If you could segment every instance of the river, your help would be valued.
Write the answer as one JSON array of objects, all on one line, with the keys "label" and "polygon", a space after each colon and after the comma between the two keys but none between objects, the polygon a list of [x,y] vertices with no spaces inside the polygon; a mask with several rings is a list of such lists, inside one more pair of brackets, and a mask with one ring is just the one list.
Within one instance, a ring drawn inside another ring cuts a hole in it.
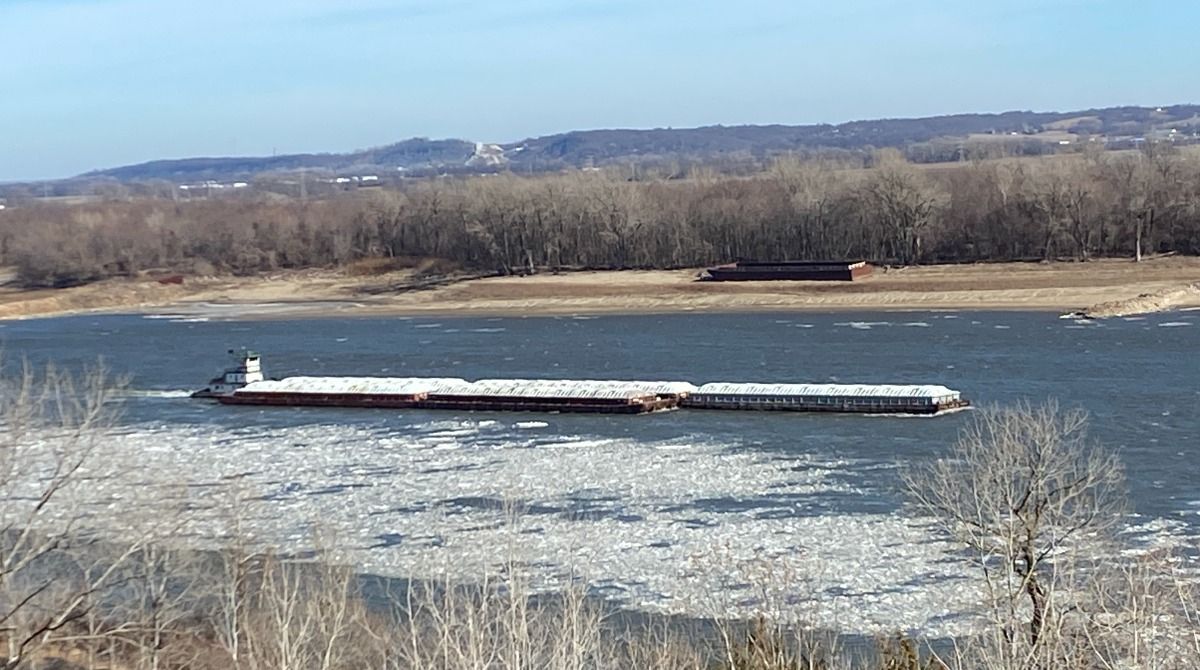
[{"label": "river", "polygon": [[1052,400],[1090,412],[1092,438],[1119,452],[1126,466],[1133,509],[1128,525],[1148,543],[1193,536],[1200,522],[1200,461],[1200,311],[1080,323],[1048,313],[978,312],[700,314],[560,317],[219,320],[173,314],[84,316],[9,322],[0,325],[5,356],[77,367],[100,359],[130,380],[120,421],[120,448],[175,474],[202,499],[219,483],[237,479],[253,492],[245,513],[264,540],[288,547],[310,544],[315,526],[334,533],[345,554],[365,570],[399,576],[470,578],[508,562],[527,566],[537,582],[550,586],[580,574],[595,592],[635,608],[701,616],[739,613],[762,566],[770,566],[784,599],[808,598],[815,617],[849,632],[885,632],[898,627],[938,635],[960,633],[974,592],[952,550],[901,505],[898,470],[943,454],[971,412],[931,418],[680,411],[644,416],[609,416],[227,407],[185,398],[226,365],[228,348],[250,347],[260,351],[269,374],[507,377],[946,384],[981,406]]}]

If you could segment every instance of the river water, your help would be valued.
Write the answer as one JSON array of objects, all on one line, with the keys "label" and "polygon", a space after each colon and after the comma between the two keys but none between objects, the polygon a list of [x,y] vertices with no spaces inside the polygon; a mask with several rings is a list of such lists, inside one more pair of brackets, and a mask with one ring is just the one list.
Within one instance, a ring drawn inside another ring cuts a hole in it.
[{"label": "river water", "polygon": [[1092,437],[1122,454],[1134,509],[1128,526],[1144,542],[1167,542],[1194,536],[1200,515],[1200,311],[1095,322],[1064,320],[1047,313],[979,312],[699,314],[573,317],[215,320],[172,314],[69,317],[4,323],[0,335],[6,355],[76,367],[102,358],[113,371],[130,377],[117,444],[147,466],[173,473],[202,500],[219,484],[235,480],[252,492],[244,512],[263,541],[286,547],[305,547],[316,527],[335,534],[346,555],[365,570],[397,576],[471,578],[516,562],[549,587],[573,575],[587,580],[594,592],[639,609],[703,616],[740,613],[765,604],[748,595],[765,580],[784,602],[807,601],[814,618],[849,632],[919,631],[953,635],[967,625],[962,613],[977,594],[952,549],[906,511],[897,492],[899,469],[943,454],[971,412],[931,418],[680,411],[646,417],[227,407],[185,398],[226,364],[226,350],[245,346],[260,350],[269,374],[507,377],[946,384],[983,406],[1052,399],[1090,412]]}]

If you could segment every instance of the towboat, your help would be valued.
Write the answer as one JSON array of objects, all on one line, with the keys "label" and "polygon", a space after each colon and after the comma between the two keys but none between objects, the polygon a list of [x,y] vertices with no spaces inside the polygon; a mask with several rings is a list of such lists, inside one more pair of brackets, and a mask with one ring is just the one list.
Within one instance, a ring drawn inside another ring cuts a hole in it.
[{"label": "towboat", "polygon": [[217,399],[231,396],[238,390],[252,383],[260,382],[265,380],[261,365],[261,358],[256,352],[245,350],[231,350],[227,352],[234,358],[234,365],[226,369],[223,374],[210,380],[208,387],[192,392],[191,397],[196,398],[212,398]]}]

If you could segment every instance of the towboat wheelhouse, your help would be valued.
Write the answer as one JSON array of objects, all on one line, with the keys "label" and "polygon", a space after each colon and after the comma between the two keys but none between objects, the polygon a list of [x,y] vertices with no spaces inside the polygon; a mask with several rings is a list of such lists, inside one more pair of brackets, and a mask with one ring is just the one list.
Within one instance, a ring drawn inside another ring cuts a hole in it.
[{"label": "towboat wheelhouse", "polygon": [[265,380],[262,370],[260,357],[258,353],[247,350],[236,351],[231,349],[229,353],[233,358],[235,364],[224,371],[222,375],[212,379],[207,387],[193,393],[193,397],[215,397],[232,395],[236,391],[252,383]]}]

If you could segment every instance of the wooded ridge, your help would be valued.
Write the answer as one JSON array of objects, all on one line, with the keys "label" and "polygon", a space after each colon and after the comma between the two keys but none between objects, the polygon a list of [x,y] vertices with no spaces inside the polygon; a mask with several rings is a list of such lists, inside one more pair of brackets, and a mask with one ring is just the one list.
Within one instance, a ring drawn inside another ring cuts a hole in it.
[{"label": "wooded ridge", "polygon": [[25,286],[67,286],[154,269],[200,274],[250,274],[271,270],[339,266],[365,259],[435,258],[440,266],[485,274],[511,274],[564,269],[685,268],[738,259],[861,259],[890,264],[1136,256],[1140,253],[1200,254],[1200,154],[1156,144],[1137,152],[1090,152],[1082,155],[981,161],[934,168],[910,164],[895,150],[876,151],[867,170],[828,160],[775,159],[765,171],[745,178],[696,169],[685,179],[658,178],[630,181],[620,170],[526,177],[509,174],[483,178],[413,181],[400,187],[306,199],[270,197],[260,194],[179,201],[149,197],[120,197],[70,206],[32,203],[0,211],[0,263],[14,266]]}]

